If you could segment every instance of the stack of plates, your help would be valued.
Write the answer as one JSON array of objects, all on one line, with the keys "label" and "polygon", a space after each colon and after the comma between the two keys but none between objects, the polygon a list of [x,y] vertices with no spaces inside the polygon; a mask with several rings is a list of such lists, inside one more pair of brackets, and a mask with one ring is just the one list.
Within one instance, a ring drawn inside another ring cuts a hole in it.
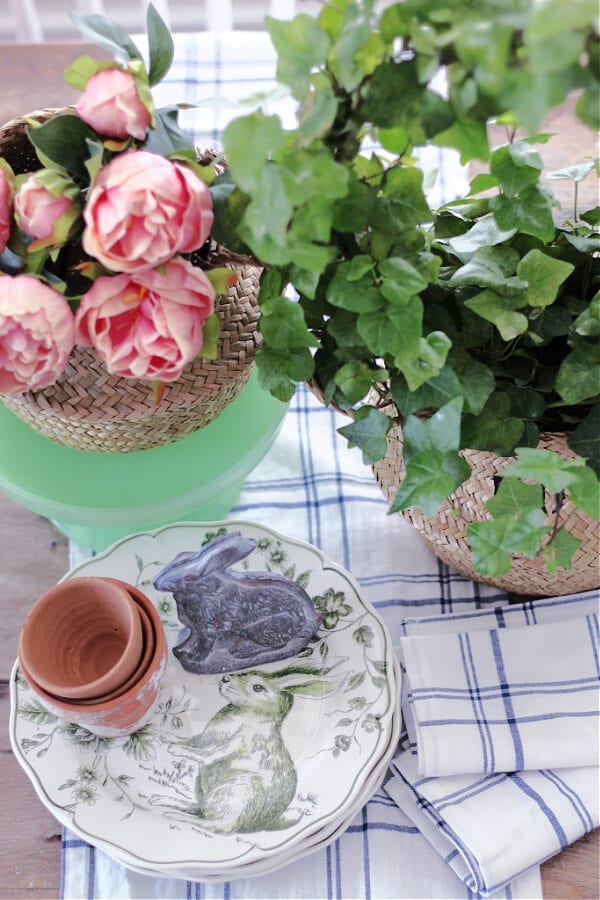
[{"label": "stack of plates", "polygon": [[[47,808],[76,834],[142,874],[207,881],[221,881],[269,873],[327,845],[342,833],[382,782],[398,738],[400,678],[387,629],[348,573],[324,557],[317,548],[249,522],[231,521],[199,524],[184,523],[127,538],[68,574],[117,577],[140,587],[158,605],[170,648],[180,642],[181,625],[172,595],[155,591],[151,582],[160,569],[182,551],[196,551],[218,533],[237,531],[256,540],[256,549],[240,567],[275,572],[304,586],[323,618],[317,635],[300,655],[227,676],[187,673],[171,652],[162,684],[159,704],[147,727],[125,739],[105,740],[52,717],[32,694],[15,665],[12,677],[11,740],[15,753]],[[249,711],[261,700],[263,714],[239,716],[239,729],[225,737],[210,721],[230,704],[232,683]],[[212,773],[201,790],[198,772]],[[265,705],[267,693],[272,697],[272,706]]]}]

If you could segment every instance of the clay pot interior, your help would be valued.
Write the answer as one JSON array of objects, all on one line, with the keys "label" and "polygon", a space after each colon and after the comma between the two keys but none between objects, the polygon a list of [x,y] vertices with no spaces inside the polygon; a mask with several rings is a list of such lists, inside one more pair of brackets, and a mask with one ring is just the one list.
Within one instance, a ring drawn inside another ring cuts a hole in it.
[{"label": "clay pot interior", "polygon": [[53,696],[77,700],[98,698],[119,688],[137,671],[143,652],[142,626],[138,606],[125,588],[110,579],[95,577],[80,577],[57,584],[38,599],[26,618],[20,635],[19,655],[38,685]]},{"label": "clay pot interior", "polygon": [[77,700],[63,697],[57,698],[82,705],[105,703],[120,696],[126,692],[143,677],[149,666],[155,650],[156,642],[152,623],[145,609],[136,601],[142,627],[143,645],[143,652],[138,666],[126,681],[112,691],[94,698]]},{"label": "clay pot interior", "polygon": [[20,669],[30,687],[49,710],[62,719],[80,726],[97,735],[108,738],[123,737],[140,729],[147,722],[158,700],[161,678],[167,664],[167,645],[161,620],[151,600],[137,588],[115,579],[105,579],[126,591],[135,604],[144,634],[151,637],[145,642],[142,660],[128,684],[106,695],[86,701],[61,698],[49,693],[37,682],[24,657],[19,656]]}]

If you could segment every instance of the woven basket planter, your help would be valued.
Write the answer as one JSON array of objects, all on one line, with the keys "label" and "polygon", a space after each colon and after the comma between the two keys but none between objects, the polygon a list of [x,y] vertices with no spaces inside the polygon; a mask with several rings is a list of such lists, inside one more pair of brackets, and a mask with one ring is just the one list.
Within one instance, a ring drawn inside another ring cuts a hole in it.
[{"label": "woven basket planter", "polygon": [[[64,372],[54,384],[42,390],[2,398],[7,408],[45,437],[69,447],[88,451],[111,452],[127,452],[153,448],[178,439],[209,424],[238,396],[250,377],[260,337],[257,331],[259,312],[257,300],[261,269],[246,258],[236,256],[213,244],[206,264],[211,267],[227,265],[238,273],[238,282],[215,300],[215,310],[221,325],[217,360],[194,360],[178,380],[166,384],[163,399],[156,405],[150,383],[111,375],[93,348],[74,347]],[[19,117],[0,128],[0,155],[6,157],[16,174],[34,170],[40,165],[25,131],[25,120]],[[47,109],[34,112],[27,117],[41,121],[66,110]]]},{"label": "woven basket planter", "polygon": [[[496,456],[489,452],[464,449],[461,453],[472,469],[471,477],[458,488],[439,509],[435,516],[426,517],[418,507],[405,510],[402,514],[420,533],[434,553],[446,564],[471,579],[517,594],[529,596],[553,596],[597,588],[600,582],[599,550],[600,538],[600,527],[597,521],[567,501],[563,504],[558,514],[558,522],[582,542],[574,556],[572,570],[559,569],[555,576],[549,573],[543,560],[536,558],[530,560],[523,556],[514,555],[510,573],[501,577],[486,577],[473,570],[472,555],[467,539],[466,530],[467,524],[491,518],[484,505],[495,493],[495,479],[514,459]],[[384,459],[373,466],[374,473],[387,499],[391,501],[397,493],[405,472],[402,460],[402,436],[400,426],[395,426],[388,435],[388,451]],[[539,448],[555,451],[565,458],[573,458],[577,455],[567,446],[565,434],[541,434]],[[545,505],[548,524],[554,524],[556,515],[555,496],[545,492]]]}]

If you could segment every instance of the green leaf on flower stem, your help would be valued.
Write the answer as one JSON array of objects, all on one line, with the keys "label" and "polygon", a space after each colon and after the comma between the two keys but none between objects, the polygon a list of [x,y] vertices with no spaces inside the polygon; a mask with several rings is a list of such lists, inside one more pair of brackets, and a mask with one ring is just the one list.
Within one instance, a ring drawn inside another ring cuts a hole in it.
[{"label": "green leaf on flower stem", "polygon": [[283,145],[286,136],[278,116],[268,116],[258,111],[249,115],[235,119],[225,127],[222,137],[225,153],[235,180],[241,189],[252,194],[259,190],[262,171],[270,157]]},{"label": "green leaf on flower stem", "polygon": [[492,153],[490,161],[490,171],[498,180],[506,197],[514,197],[525,188],[537,182],[542,168],[542,161],[538,152],[529,143],[522,141],[516,141],[499,148]]},{"label": "green leaf on flower stem", "polygon": [[354,360],[343,365],[338,371],[335,377],[335,382],[347,399],[350,404],[356,404],[365,397],[369,391],[373,381],[374,372],[365,362]]},{"label": "green leaf on flower stem", "polygon": [[307,329],[302,308],[299,304],[282,296],[270,299],[263,304],[261,309],[260,330],[268,347],[274,349],[287,350],[291,348],[312,347],[318,346],[318,341]]},{"label": "green leaf on flower stem", "polygon": [[587,461],[588,465],[595,471],[596,475],[600,478],[600,403],[596,403],[585,418],[581,421],[567,439],[568,446]]},{"label": "green leaf on flower stem", "polygon": [[521,191],[517,197],[511,198],[505,195],[494,197],[490,202],[490,206],[497,224],[502,229],[517,228],[524,233],[537,237],[544,242],[549,242],[554,238],[555,228],[551,212],[552,199],[536,185],[532,185]]},{"label": "green leaf on flower stem", "polygon": [[558,568],[571,569],[573,561],[573,556],[581,544],[581,540],[575,537],[571,534],[563,527],[554,536],[552,541],[543,548],[542,555],[548,570],[552,575],[556,573]]},{"label": "green leaf on flower stem", "polygon": [[557,296],[560,286],[568,277],[575,268],[572,264],[549,256],[538,249],[531,249],[517,265],[517,274],[529,284],[525,294],[526,302],[533,307],[544,307],[553,303]]},{"label": "green leaf on flower stem", "polygon": [[510,341],[519,335],[526,332],[529,324],[527,317],[515,311],[515,306],[523,306],[525,302],[522,294],[515,298],[503,297],[491,289],[487,289],[465,301],[465,306],[485,320],[492,323],[498,330],[503,340]]},{"label": "green leaf on flower stem", "polygon": [[382,412],[371,406],[364,406],[356,411],[354,421],[349,425],[339,428],[338,433],[347,438],[349,447],[358,447],[362,452],[362,458],[365,465],[371,465],[383,458],[387,451],[387,435],[392,425],[392,420]]},{"label": "green leaf on flower stem", "polygon": [[581,214],[580,218],[588,224],[594,227],[600,225],[600,206],[594,207]]},{"label": "green leaf on flower stem", "polygon": [[203,324],[202,335],[202,345],[199,357],[205,359],[218,359],[218,341],[220,334],[220,321],[218,316],[213,313],[206,318]]},{"label": "green leaf on flower stem", "polygon": [[576,478],[569,487],[569,498],[573,504],[580,508],[590,515],[597,519],[600,519],[600,483],[596,474],[592,468],[588,466],[584,466],[575,471]]},{"label": "green leaf on flower stem", "polygon": [[400,306],[389,303],[385,308],[359,314],[356,329],[373,355],[378,356],[392,355],[397,365],[399,360],[414,359],[419,353],[423,315],[423,304],[420,298],[415,295],[407,305]]},{"label": "green leaf on flower stem", "polygon": [[475,285],[492,289],[501,296],[510,296],[526,290],[527,282],[514,275],[519,256],[513,248],[502,246],[484,246],[476,249],[470,260],[454,272],[449,282],[453,286],[458,287],[464,285]]},{"label": "green leaf on flower stem", "polygon": [[51,117],[38,127],[26,126],[27,136],[36,149],[40,150],[49,161],[65,169],[73,176],[87,178],[86,163],[89,151],[87,141],[95,141],[97,137],[95,132],[81,120],[78,116],[67,113]]},{"label": "green leaf on flower stem", "polygon": [[154,129],[149,129],[143,145],[143,148],[167,157],[177,151],[190,147],[190,139],[180,127],[177,120],[179,111],[176,105],[156,109],[155,125]]},{"label": "green leaf on flower stem", "polygon": [[598,291],[592,299],[588,307],[579,315],[575,321],[575,329],[578,334],[590,337],[600,337],[600,291]]},{"label": "green leaf on flower stem", "polygon": [[174,49],[173,40],[168,28],[151,2],[148,7],[146,16],[150,66],[148,75],[150,87],[156,84],[167,74],[173,61]]},{"label": "green leaf on flower stem", "polygon": [[594,397],[600,393],[600,376],[598,367],[599,355],[599,349],[597,345],[589,343],[582,343],[574,348],[562,361],[556,379],[556,389],[565,402],[571,404],[578,403]]},{"label": "green leaf on flower stem", "polygon": [[276,77],[279,82],[289,87],[295,99],[301,100],[311,87],[311,74],[313,69],[324,64],[327,58],[331,44],[329,37],[319,26],[315,19],[307,14],[301,14],[289,21],[278,20],[266,15],[264,22],[278,56],[278,60]]},{"label": "green leaf on flower stem", "polygon": [[392,398],[399,411],[406,417],[419,410],[432,408],[437,410],[451,400],[463,396],[463,391],[460,383],[455,373],[451,367],[445,365],[438,374],[414,390],[410,390],[405,378],[401,373],[391,376],[391,392]]},{"label": "green leaf on flower stem", "polygon": [[443,501],[470,475],[470,466],[454,451],[444,452],[438,449],[430,449],[417,454],[407,463],[405,477],[399,490],[390,507],[389,512],[396,512],[414,506],[419,506],[426,515],[434,515]]},{"label": "green leaf on flower stem", "polygon": [[107,18],[103,15],[91,15],[79,16],[73,13],[69,13],[72,20],[84,37],[87,37],[110,53],[117,59],[125,62],[129,59],[137,59],[142,60],[142,55],[130,36],[120,24]]},{"label": "green leaf on flower stem", "polygon": [[420,338],[418,355],[417,359],[395,357],[395,363],[402,373],[410,390],[416,390],[432,378],[438,375],[444,365],[451,346],[450,338],[442,332],[430,332],[426,338]]},{"label": "green leaf on flower stem", "polygon": [[503,478],[520,478],[539,482],[544,485],[550,493],[559,493],[568,488],[577,481],[577,470],[584,466],[584,460],[580,458],[568,460],[562,459],[558,454],[548,450],[518,447],[516,450],[517,460],[503,470]]},{"label": "green leaf on flower stem", "polygon": [[103,60],[102,61],[95,59],[88,55],[83,55],[75,60],[64,70],[64,78],[65,82],[80,91],[84,91],[88,81],[93,75],[100,71],[115,68],[114,61]]}]

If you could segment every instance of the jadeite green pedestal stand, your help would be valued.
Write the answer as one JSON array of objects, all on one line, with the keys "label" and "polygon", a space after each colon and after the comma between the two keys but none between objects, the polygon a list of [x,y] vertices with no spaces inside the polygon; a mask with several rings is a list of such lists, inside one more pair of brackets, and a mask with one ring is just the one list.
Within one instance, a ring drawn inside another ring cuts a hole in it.
[{"label": "jadeite green pedestal stand", "polygon": [[15,416],[0,401],[0,490],[19,504],[51,520],[72,540],[89,550],[100,551],[126,535],[183,520],[213,521],[224,518],[235,504],[244,480],[267,453],[281,426],[288,407],[260,388],[254,372],[244,390],[211,424],[180,440],[155,449],[122,454],[88,452],[67,448],[44,438]]}]

